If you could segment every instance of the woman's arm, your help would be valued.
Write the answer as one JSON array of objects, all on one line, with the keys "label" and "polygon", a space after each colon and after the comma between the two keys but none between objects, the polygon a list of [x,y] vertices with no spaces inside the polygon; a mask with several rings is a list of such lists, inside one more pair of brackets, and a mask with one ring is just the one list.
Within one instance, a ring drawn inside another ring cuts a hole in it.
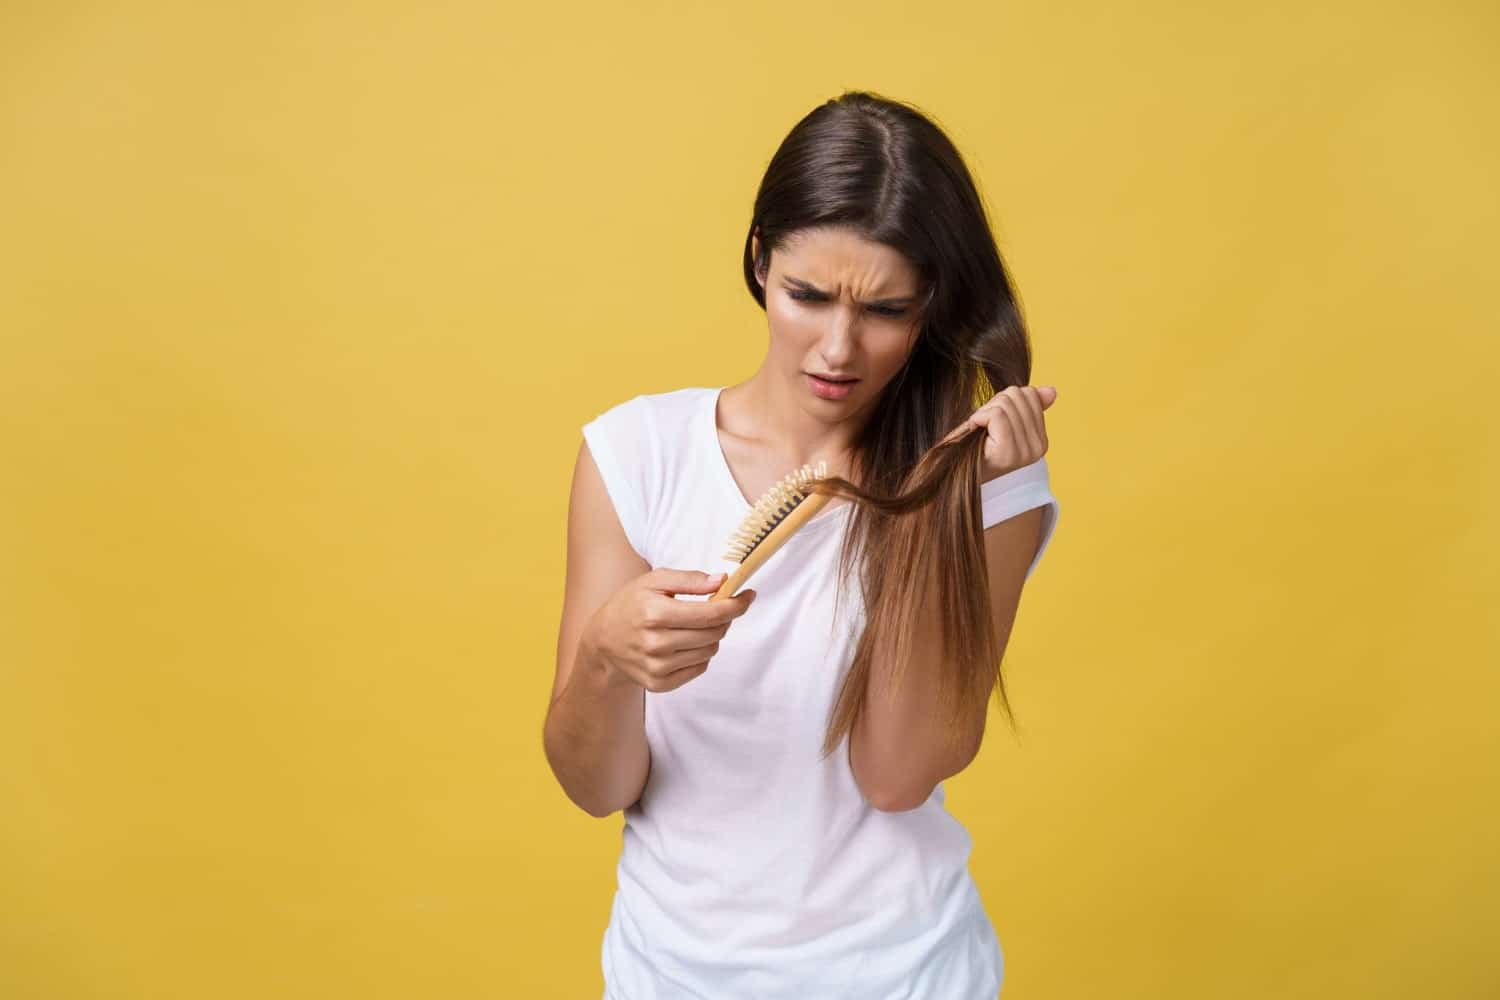
[{"label": "woman's arm", "polygon": [[650,757],[644,729],[644,688],[606,666],[590,642],[589,624],[597,610],[628,581],[652,569],[629,544],[586,443],[581,445],[575,467],[568,513],[565,597],[558,637],[555,678],[543,733],[544,749],[551,768],[569,798],[591,815],[603,817],[637,802],[649,773]]},{"label": "woman's arm", "polygon": [[602,818],[637,802],[649,773],[650,757],[644,733],[644,689],[617,672],[606,670],[585,639],[580,643],[568,679],[561,693],[551,701],[544,726],[544,748],[555,776],[572,801],[593,816]]},{"label": "woman's arm", "polygon": [[[907,667],[897,679],[877,649],[872,665],[869,694],[865,709],[850,735],[850,766],[865,797],[876,808],[887,811],[912,810],[927,800],[937,783],[967,767],[979,750],[986,718],[981,712],[958,741],[952,742],[938,707],[938,670],[926,663]],[[992,614],[1000,653],[1004,653],[1014,622],[1027,572],[1040,544],[1045,507],[1036,507],[991,525],[984,531]],[[936,651],[942,648],[935,575],[917,620],[914,649]]]}]

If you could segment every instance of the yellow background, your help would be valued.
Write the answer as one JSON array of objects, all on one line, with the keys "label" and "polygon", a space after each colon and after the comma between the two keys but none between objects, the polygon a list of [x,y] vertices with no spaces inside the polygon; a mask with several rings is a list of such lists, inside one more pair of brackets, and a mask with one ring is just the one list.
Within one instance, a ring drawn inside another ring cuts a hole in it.
[{"label": "yellow background", "polygon": [[539,735],[553,670],[569,477],[584,421],[633,394],[744,379],[764,354],[765,322],[743,287],[738,256],[756,183],[774,147],[802,113],[848,86],[915,101],[947,127],[977,174],[1031,325],[1037,382],[1060,387],[1048,419],[1060,531],[1027,591],[1006,663],[1022,732],[994,726],[978,762],[949,784],[951,806],[975,836],[972,867],[1006,950],[1005,1000],[1164,998],[1476,998],[1500,995],[1500,778],[1496,409],[1500,15],[1490,3],[990,4],[332,4],[7,4],[0,16],[0,996],[20,998],[595,998],[621,819],[594,820],[569,804],[545,764]]}]

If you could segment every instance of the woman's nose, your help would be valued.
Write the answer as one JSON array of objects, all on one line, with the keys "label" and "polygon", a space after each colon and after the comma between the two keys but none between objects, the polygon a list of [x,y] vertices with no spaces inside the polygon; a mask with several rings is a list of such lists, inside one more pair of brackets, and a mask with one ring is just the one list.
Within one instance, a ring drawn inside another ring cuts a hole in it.
[{"label": "woman's nose", "polygon": [[830,311],[830,318],[829,327],[825,334],[825,340],[832,342],[846,341],[853,340],[857,336],[860,314],[858,310],[841,303],[835,308]]},{"label": "woman's nose", "polygon": [[820,351],[825,361],[830,367],[841,368],[847,367],[846,362],[854,354],[857,344],[858,320],[846,311],[840,309],[833,311],[834,315],[820,343]]}]

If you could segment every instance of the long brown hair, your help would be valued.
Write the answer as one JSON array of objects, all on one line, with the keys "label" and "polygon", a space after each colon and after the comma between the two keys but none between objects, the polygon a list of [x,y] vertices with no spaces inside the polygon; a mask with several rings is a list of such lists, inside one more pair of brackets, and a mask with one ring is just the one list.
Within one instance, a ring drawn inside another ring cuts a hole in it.
[{"label": "long brown hair", "polygon": [[[793,127],[770,160],[757,193],[744,248],[744,273],[750,292],[763,309],[771,253],[802,228],[841,225],[902,252],[916,268],[926,288],[917,339],[903,368],[883,390],[852,448],[861,484],[833,475],[815,484],[853,502],[840,556],[838,608],[852,567],[858,566],[866,618],[854,656],[831,711],[822,751],[825,757],[851,732],[865,707],[875,649],[900,671],[917,655],[937,657],[942,665],[940,693],[955,741],[968,722],[985,713],[992,688],[1008,719],[1015,724],[1000,668],[1000,644],[991,615],[979,482],[985,435],[978,426],[946,443],[941,440],[997,391],[1030,382],[1030,347],[1016,297],[992,234],[983,201],[955,145],[931,118],[912,105],[864,91],[847,91],[815,108]],[[939,650],[913,650],[913,626],[935,574],[940,602],[942,644]]]}]

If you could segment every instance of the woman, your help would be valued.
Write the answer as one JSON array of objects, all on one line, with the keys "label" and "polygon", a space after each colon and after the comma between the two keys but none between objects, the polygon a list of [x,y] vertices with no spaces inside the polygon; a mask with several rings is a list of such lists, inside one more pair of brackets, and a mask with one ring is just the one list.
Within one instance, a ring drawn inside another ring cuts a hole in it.
[{"label": "woman", "polygon": [[[770,346],[760,370],[741,384],[635,395],[585,425],[570,496],[566,592],[544,746],[559,783],[574,802],[597,817],[625,811],[618,884],[601,951],[607,1000],[838,998],[995,998],[1002,977],[1002,950],[966,866],[973,841],[944,806],[942,784],[977,754],[992,691],[1009,712],[998,668],[1024,583],[1049,541],[1059,507],[1048,486],[1043,415],[1056,392],[1031,387],[1028,340],[978,193],[952,142],[915,108],[864,92],[849,92],[816,108],[792,129],[770,162],[755,202],[743,257],[748,289],[767,314]],[[732,534],[757,497],[792,470],[823,461],[834,497],[757,570],[750,589],[713,603]]]}]

